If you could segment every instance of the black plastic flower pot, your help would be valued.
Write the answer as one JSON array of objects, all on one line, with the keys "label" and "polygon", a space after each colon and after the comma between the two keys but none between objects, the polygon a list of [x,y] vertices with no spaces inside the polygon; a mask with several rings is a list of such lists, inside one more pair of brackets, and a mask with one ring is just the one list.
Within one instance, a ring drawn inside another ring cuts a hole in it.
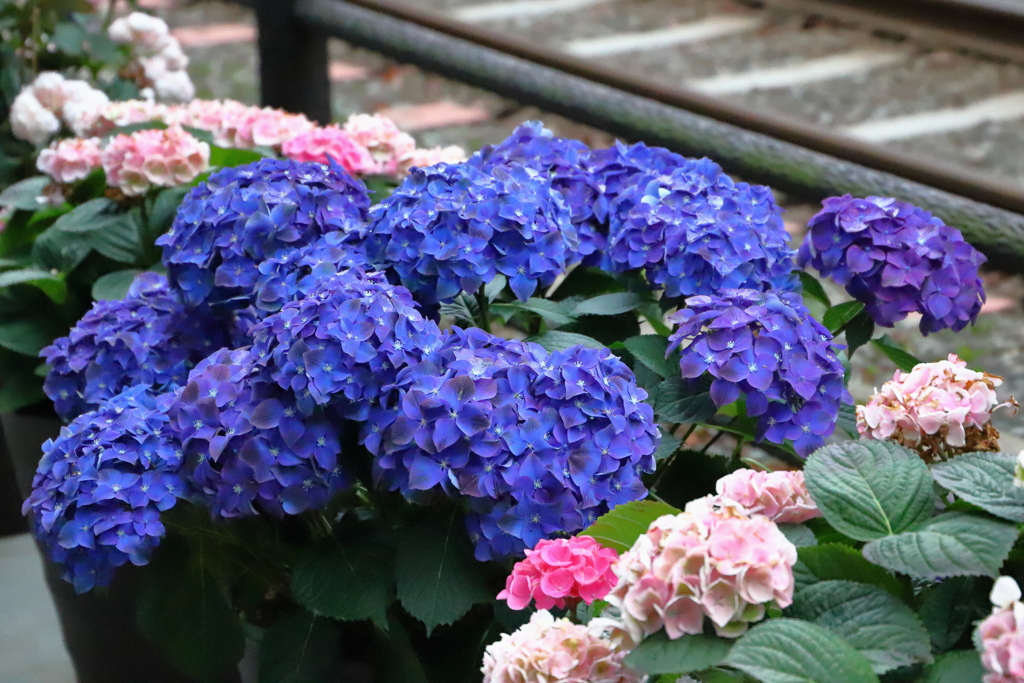
[{"label": "black plastic flower pot", "polygon": [[[44,550],[40,547],[46,581],[58,614],[64,641],[72,661],[78,683],[136,683],[144,680],[153,683],[191,683],[192,679],[177,672],[155,646],[143,637],[136,625],[136,597],[140,576],[145,569],[127,565],[119,570],[112,585],[108,588],[77,595],[70,584],[61,579],[61,567],[46,559]],[[35,413],[0,413],[4,436],[13,466],[20,501],[29,495],[33,475],[41,455],[41,444],[59,434],[61,423],[55,414]],[[222,683],[238,683],[237,674],[233,674]]]}]

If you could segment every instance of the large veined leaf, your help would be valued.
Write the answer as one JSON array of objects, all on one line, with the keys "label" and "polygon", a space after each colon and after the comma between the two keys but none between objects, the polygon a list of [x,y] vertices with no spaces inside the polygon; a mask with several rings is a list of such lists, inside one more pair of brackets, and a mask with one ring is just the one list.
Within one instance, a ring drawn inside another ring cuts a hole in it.
[{"label": "large veined leaf", "polygon": [[898,579],[886,570],[866,560],[858,550],[849,546],[833,543],[828,543],[810,547],[802,547],[797,550],[800,562],[817,581],[829,581],[836,580],[851,581],[876,586],[885,590],[896,597],[903,597],[906,591]]},{"label": "large veined leaf", "polygon": [[863,554],[870,562],[916,578],[932,580],[953,576],[980,575],[997,576],[1017,537],[1016,525],[989,518],[962,512],[947,512],[936,517],[918,529],[874,540],[864,546]]},{"label": "large veined leaf", "polygon": [[960,650],[947,653],[936,658],[935,662],[928,669],[921,683],[981,683],[985,670],[981,663],[979,655],[975,650]]},{"label": "large veined leaf", "polygon": [[920,607],[918,612],[929,631],[932,643],[936,652],[944,652],[954,647],[972,624],[988,614],[991,608],[987,582],[974,577],[961,576],[949,578],[923,591],[920,597]]},{"label": "large veined leaf", "polygon": [[847,581],[823,581],[801,589],[795,596],[792,606],[786,610],[786,615],[822,626],[842,638],[870,661],[875,672],[881,674],[896,668],[920,662],[932,661],[929,635],[918,616],[903,602],[888,592],[875,586]]},{"label": "large veined leaf", "polygon": [[43,193],[43,189],[51,182],[47,176],[36,176],[17,182],[0,192],[0,206],[29,211],[33,211],[44,206],[39,200]]},{"label": "large veined leaf", "polygon": [[1016,457],[1005,453],[978,452],[960,455],[948,461],[935,464],[931,469],[935,481],[964,500],[1002,518],[1017,522],[1024,522],[1024,488],[1013,485]]},{"label": "large veined leaf", "polygon": [[125,297],[134,279],[143,271],[136,269],[126,269],[105,274],[96,280],[92,288],[92,296],[94,300],[119,300]]},{"label": "large veined leaf", "polygon": [[806,484],[811,495],[826,519],[836,530],[854,539],[867,541],[899,533],[929,518],[933,510],[931,477],[926,465],[916,454],[894,443],[886,441],[858,441],[839,443],[822,448],[811,455],[805,468]]},{"label": "large veined leaf", "polygon": [[592,537],[600,543],[621,553],[629,549],[638,538],[645,533],[652,522],[663,515],[678,514],[680,510],[662,502],[650,500],[641,500],[620,505],[600,517],[590,526],[579,534]]},{"label": "large veined leaf", "polygon": [[857,316],[864,308],[864,304],[858,301],[851,301],[838,304],[828,309],[823,316],[823,324],[830,332],[835,333]]},{"label": "large veined leaf", "polygon": [[119,214],[109,214],[108,211],[117,206],[112,200],[105,198],[96,198],[88,201],[76,207],[71,211],[60,216],[52,226],[60,231],[73,233],[78,232],[91,232],[105,227],[119,218]]},{"label": "large veined leaf", "polygon": [[395,586],[393,553],[388,546],[374,543],[345,544],[338,542],[332,542],[306,553],[293,570],[291,584],[296,600],[313,613],[344,621],[371,619],[379,625],[386,625],[386,610],[394,598]]},{"label": "large veined leaf", "polygon": [[567,314],[557,302],[539,298],[531,298],[523,302],[500,303],[491,305],[489,309],[491,313],[502,317],[506,321],[517,313],[526,312],[536,314],[552,325],[559,326],[573,322],[575,318]]},{"label": "large veined leaf", "polygon": [[331,679],[332,673],[337,670],[339,662],[339,634],[335,624],[328,619],[316,616],[300,609],[280,619],[269,628],[260,642],[259,683],[321,683]]},{"label": "large veined leaf", "polygon": [[710,383],[699,380],[688,380],[675,376],[667,379],[657,386],[653,395],[656,415],[661,422],[684,423],[705,422],[717,412],[717,408],[711,398],[709,389]]},{"label": "large veined leaf", "polygon": [[906,372],[910,371],[922,361],[907,352],[898,346],[888,335],[885,335],[879,339],[872,340],[872,344],[882,351],[901,371]]},{"label": "large veined leaf", "polygon": [[734,640],[700,634],[696,635],[685,635],[675,640],[670,640],[665,631],[661,630],[645,639],[626,657],[625,662],[631,669],[647,674],[683,674],[708,668],[719,664],[727,657]]},{"label": "large veined leaf", "polygon": [[878,678],[868,660],[850,645],[830,631],[809,622],[780,617],[760,623],[733,645],[725,664],[744,671],[764,683],[878,683]]},{"label": "large veined leaf", "polygon": [[827,308],[831,308],[831,302],[820,281],[811,274],[804,271],[797,272],[803,287],[803,295],[811,297],[822,303]]},{"label": "large veined leaf", "polygon": [[649,298],[633,292],[617,292],[619,293],[604,294],[583,301],[572,311],[572,315],[576,317],[584,315],[616,315],[633,310],[647,302]]},{"label": "large veined leaf", "polygon": [[812,531],[806,525],[802,524],[783,523],[778,525],[779,529],[794,546],[798,548],[814,546],[818,543],[817,539]]},{"label": "large veined leaf", "polygon": [[679,368],[666,358],[666,351],[668,344],[668,339],[660,335],[643,335],[629,338],[625,340],[624,344],[627,350],[642,364],[664,378],[670,377],[679,374]]},{"label": "large veined leaf", "polygon": [[57,304],[65,302],[67,295],[67,288],[66,283],[62,275],[35,268],[26,268],[18,270],[10,270],[0,274],[0,288],[6,287],[18,284],[26,284],[31,285],[39,289]]},{"label": "large veined leaf", "polygon": [[593,338],[585,335],[575,333],[558,331],[550,331],[542,335],[530,338],[527,340],[537,343],[549,351],[560,351],[577,345],[581,345],[588,348],[605,348],[605,345]]}]

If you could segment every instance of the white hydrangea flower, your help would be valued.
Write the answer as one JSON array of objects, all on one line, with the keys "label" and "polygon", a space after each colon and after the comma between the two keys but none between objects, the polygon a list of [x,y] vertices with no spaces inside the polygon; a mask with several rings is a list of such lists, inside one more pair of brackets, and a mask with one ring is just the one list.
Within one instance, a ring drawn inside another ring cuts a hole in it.
[{"label": "white hydrangea flower", "polygon": [[23,89],[15,99],[11,106],[10,113],[10,122],[13,134],[16,138],[30,142],[38,147],[47,143],[52,136],[59,132],[62,124],[55,114],[49,110],[38,100],[29,86]]}]

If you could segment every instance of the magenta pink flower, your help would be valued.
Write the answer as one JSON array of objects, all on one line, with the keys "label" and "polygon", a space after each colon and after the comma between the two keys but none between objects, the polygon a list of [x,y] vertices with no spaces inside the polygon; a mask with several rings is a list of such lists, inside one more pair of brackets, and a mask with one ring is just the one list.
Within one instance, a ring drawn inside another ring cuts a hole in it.
[{"label": "magenta pink flower", "polygon": [[1024,604],[1020,603],[1021,593],[1020,589],[1012,578],[1003,576],[997,580],[992,590],[991,596],[994,606],[992,614],[979,624],[978,633],[981,649],[981,661],[988,674],[984,678],[984,683],[1024,683]]},{"label": "magenta pink flower", "polygon": [[98,138],[70,138],[60,140],[53,143],[47,148],[41,151],[37,159],[37,166],[38,170],[49,176],[57,183],[68,184],[84,179],[94,170],[101,167],[101,152]]},{"label": "magenta pink flower", "polygon": [[315,162],[327,164],[329,156],[353,175],[376,172],[377,167],[373,158],[365,147],[356,142],[336,125],[317,128],[286,141],[282,144],[282,153],[291,159],[302,162]]},{"label": "magenta pink flower", "polygon": [[966,369],[966,363],[951,353],[946,361],[918,364],[908,373],[897,371],[891,381],[885,383],[880,391],[872,396],[867,405],[857,407],[857,428],[861,435],[870,439],[889,439],[916,450],[927,460],[945,459],[956,454],[975,451],[998,450],[998,433],[990,422],[992,411],[1005,406],[1017,406],[1012,397],[1001,404],[994,389],[1002,384],[1002,378]]},{"label": "magenta pink flower", "polygon": [[498,594],[497,598],[506,600],[510,608],[521,611],[534,599],[538,609],[564,608],[568,602],[575,603],[581,600],[589,604],[604,597],[615,585],[617,578],[612,568],[618,556],[615,550],[602,546],[590,537],[573,537],[539,541],[533,550],[525,550],[526,558],[516,564],[506,582],[506,588]]},{"label": "magenta pink flower", "polygon": [[654,521],[632,548],[621,556],[615,567],[618,583],[605,599],[618,610],[621,627],[635,643],[663,628],[670,639],[703,632],[704,616],[710,618],[717,633],[725,637],[738,637],[746,631],[749,624],[763,618],[767,604],[783,608],[791,604],[794,585],[792,568],[797,558],[796,550],[773,521],[763,515],[749,515],[743,507],[731,500],[717,501],[711,497],[691,502],[683,513],[664,516]]},{"label": "magenta pink flower", "polygon": [[101,153],[101,160],[109,186],[120,189],[125,195],[134,196],[143,194],[152,186],[172,186],[190,182],[197,176],[208,169],[210,150],[209,145],[196,139],[176,124],[165,129],[151,129],[115,136]]},{"label": "magenta pink flower", "polygon": [[810,497],[805,485],[803,471],[787,471],[767,472],[744,468],[737,470],[722,478],[717,483],[716,488],[718,495],[716,500],[727,499],[736,502],[752,515],[757,514],[763,515],[778,523],[801,523],[821,515],[816,505]]},{"label": "magenta pink flower", "polygon": [[399,165],[405,157],[415,152],[415,140],[408,134],[401,131],[391,119],[379,114],[352,114],[344,125],[343,130],[350,138],[368,151],[372,157],[374,166],[373,173],[381,173],[394,174],[398,172]]},{"label": "magenta pink flower", "polygon": [[643,677],[626,667],[623,660],[627,652],[605,637],[596,629],[573,623],[566,619],[556,619],[545,609],[532,614],[530,621],[512,634],[506,634],[486,648],[482,668],[484,683],[641,683]]}]

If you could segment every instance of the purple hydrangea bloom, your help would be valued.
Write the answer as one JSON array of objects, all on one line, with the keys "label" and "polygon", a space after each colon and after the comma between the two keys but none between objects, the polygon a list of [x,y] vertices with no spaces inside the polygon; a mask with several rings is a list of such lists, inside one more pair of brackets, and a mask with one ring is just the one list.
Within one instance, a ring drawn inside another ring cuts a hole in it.
[{"label": "purple hydrangea bloom", "polygon": [[574,260],[581,260],[593,254],[599,254],[604,247],[607,227],[594,213],[601,193],[597,179],[586,169],[591,150],[580,141],[557,137],[539,121],[529,121],[518,126],[509,137],[497,145],[484,147],[470,158],[468,163],[487,171],[498,166],[516,163],[534,169],[550,180],[552,187],[560,193],[570,213],[570,219],[578,232],[579,244]]},{"label": "purple hydrangea bloom", "polygon": [[768,187],[735,182],[709,159],[687,160],[679,167],[659,173],[641,173],[632,176],[631,186],[620,191],[612,207],[607,252],[609,268],[619,272],[643,269],[648,281],[671,297],[712,294],[722,289],[752,288],[762,291],[794,288],[797,281],[793,274],[792,255],[779,210]]},{"label": "purple hydrangea bloom", "polygon": [[199,364],[189,376],[188,383],[175,394],[168,411],[172,429],[184,447],[185,459],[182,474],[213,516],[230,518],[254,515],[261,511],[280,516],[298,514],[306,510],[323,508],[334,494],[348,487],[353,479],[339,461],[341,437],[339,425],[323,415],[301,416],[291,393],[280,388],[252,363],[249,349],[221,350]]},{"label": "purple hydrangea bloom", "polygon": [[471,503],[468,523],[480,560],[516,555],[552,535],[577,532],[613,506],[644,497],[647,492],[639,475],[653,470],[653,456],[659,437],[653,413],[629,368],[608,351],[576,347],[550,354],[537,344],[496,338],[479,329],[454,329],[443,347],[428,360],[399,374],[394,402],[374,410],[363,427],[361,439],[373,456],[375,477],[380,484],[416,500],[426,499],[431,492],[464,497]]},{"label": "purple hydrangea bloom", "polygon": [[307,297],[285,304],[282,309],[254,326],[250,332],[254,340],[253,353],[257,363],[282,388],[294,392],[301,414],[310,415],[316,406],[333,406],[349,419],[363,420],[369,409],[393,383],[398,371],[437,350],[441,344],[441,334],[436,324],[423,318],[407,289],[389,284],[382,273],[365,274],[361,269],[351,269],[321,281]]},{"label": "purple hydrangea bloom", "polygon": [[461,292],[473,293],[500,273],[507,276],[513,292],[521,301],[530,297],[538,286],[547,286],[572,263],[579,241],[561,196],[538,171],[516,164],[494,167],[486,173],[471,165],[465,163],[414,169],[394,193],[370,211],[371,227],[365,248],[370,261],[375,267],[393,269],[401,281],[424,305],[451,301]]},{"label": "purple hydrangea bloom", "polygon": [[155,273],[145,273],[136,278],[124,300],[97,301],[91,310],[64,336],[40,352],[51,367],[43,387],[62,419],[69,420],[96,407],[129,386],[144,385],[157,392],[172,390],[184,382],[190,369],[212,351],[228,343],[233,322],[230,315],[220,316],[203,309],[189,310],[169,287],[166,278]]},{"label": "purple hydrangea bloom", "polygon": [[64,565],[64,577],[80,593],[111,583],[114,570],[127,562],[144,566],[165,532],[159,514],[173,506],[186,490],[178,474],[183,454],[169,432],[165,397],[156,398],[143,387],[137,385],[103,402],[98,409],[82,414],[62,429],[56,440],[47,440],[33,483],[33,491],[23,507],[23,513],[32,513],[36,534],[45,545],[52,560]]},{"label": "purple hydrangea bloom", "polygon": [[253,289],[261,275],[259,269],[261,263],[307,245],[327,232],[339,232],[361,240],[370,201],[365,186],[332,160],[330,166],[286,160],[264,159],[248,165],[220,170],[192,190],[182,203],[170,230],[155,242],[164,248],[163,263],[167,267],[171,284],[181,290],[188,305],[229,303],[236,308],[252,304]]},{"label": "purple hydrangea bloom", "polygon": [[808,233],[797,258],[801,267],[812,266],[846,288],[853,297],[865,304],[867,312],[877,324],[890,327],[913,311],[921,313],[920,330],[925,335],[948,327],[957,332],[975,321],[986,298],[978,269],[987,258],[963,240],[961,232],[945,224],[937,217],[908,203],[889,198],[871,197],[859,199],[846,195],[826,199],[820,212],[810,220]]},{"label": "purple hydrangea bloom", "polygon": [[851,399],[844,385],[844,371],[830,333],[808,313],[798,293],[765,293],[749,290],[725,290],[714,296],[697,296],[686,299],[687,307],[668,319],[677,326],[670,338],[669,352],[681,347],[680,367],[683,378],[696,379],[708,372],[713,378],[710,390],[715,405],[721,407],[745,395],[747,415],[758,418],[758,439],[780,444],[790,439],[798,453],[805,456],[817,449],[834,430],[841,403],[850,403]]}]

